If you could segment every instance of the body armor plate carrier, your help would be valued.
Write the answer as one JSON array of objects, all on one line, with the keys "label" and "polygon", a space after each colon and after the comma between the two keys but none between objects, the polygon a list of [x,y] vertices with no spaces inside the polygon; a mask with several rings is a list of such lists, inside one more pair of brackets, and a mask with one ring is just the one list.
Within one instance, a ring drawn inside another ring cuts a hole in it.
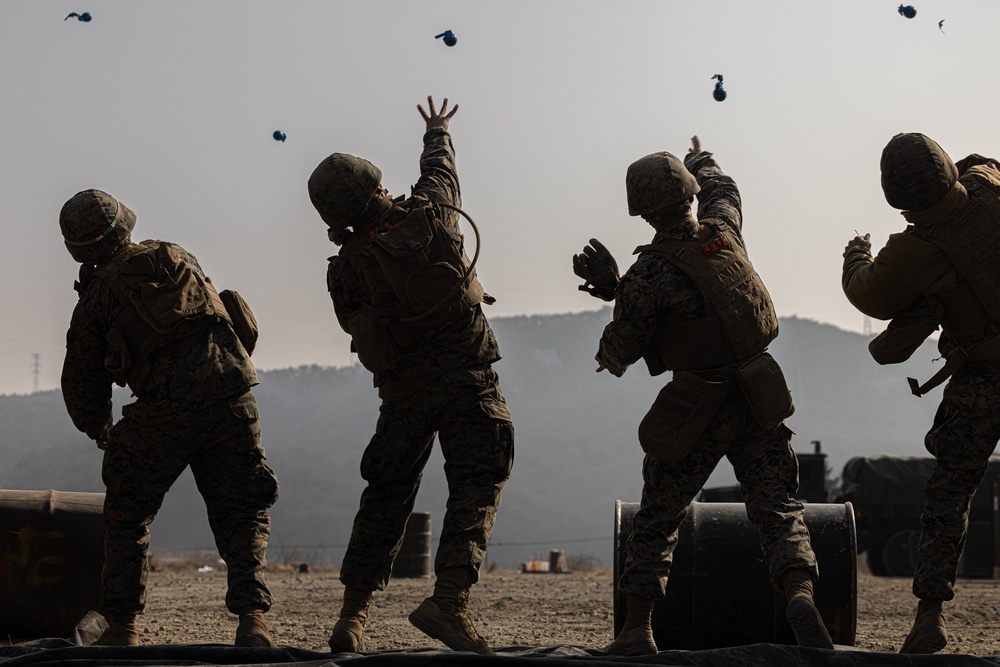
[{"label": "body armor plate carrier", "polygon": [[[491,302],[477,278],[474,266],[465,253],[463,236],[452,232],[442,223],[442,216],[451,215],[436,204],[419,199],[409,199],[392,208],[385,219],[362,242],[345,245],[341,253],[350,263],[367,291],[366,306],[369,316],[391,335],[382,344],[393,343],[405,347],[427,340],[443,328],[457,321],[472,317],[474,307],[485,300]],[[361,357],[361,347],[367,342],[354,339]]]},{"label": "body armor plate carrier", "polygon": [[919,397],[942,383],[966,361],[1000,358],[1000,292],[996,286],[1000,259],[1000,195],[980,183],[965,182],[970,200],[955,217],[942,224],[909,227],[907,232],[935,246],[947,255],[963,283],[951,293],[936,295],[946,312],[940,324],[950,342],[950,349],[943,349],[946,362],[931,379],[922,384],[912,378],[907,378],[912,393]]},{"label": "body armor plate carrier", "polygon": [[139,397],[151,371],[153,357],[165,348],[181,341],[220,321],[230,322],[229,316],[215,288],[205,276],[196,261],[181,247],[170,243],[152,240],[131,246],[105,266],[97,268],[93,274],[111,287],[124,308],[107,335],[108,349],[105,365],[113,381],[122,386],[128,384]]},{"label": "body armor plate carrier", "polygon": [[739,235],[720,225],[706,222],[700,226],[698,241],[668,240],[636,248],[639,254],[654,253],[662,256],[687,274],[705,298],[713,313],[707,317],[693,320],[667,320],[655,331],[653,344],[666,369],[695,371],[734,365],[762,352],[778,334],[778,321],[769,293],[751,264]]},{"label": "body armor plate carrier", "polygon": [[972,290],[994,324],[1000,322],[1000,292],[997,288],[997,280],[1000,264],[1000,195],[978,183],[964,183],[969,191],[970,200],[955,218],[944,224],[914,227],[910,229],[917,237],[936,246],[948,256],[957,271]]}]

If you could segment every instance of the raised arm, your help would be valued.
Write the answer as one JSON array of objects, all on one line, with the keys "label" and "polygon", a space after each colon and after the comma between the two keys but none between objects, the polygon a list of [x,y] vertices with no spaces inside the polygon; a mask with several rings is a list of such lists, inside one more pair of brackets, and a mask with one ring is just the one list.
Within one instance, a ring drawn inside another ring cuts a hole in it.
[{"label": "raised arm", "polygon": [[703,151],[698,136],[693,136],[692,146],[685,159],[685,166],[695,176],[702,191],[698,195],[698,219],[712,218],[722,221],[739,233],[742,229],[742,209],[740,193],[733,179],[723,173],[710,152]]},{"label": "raised arm", "polygon": [[428,96],[429,114],[419,104],[417,107],[426,124],[426,129],[423,138],[424,147],[420,159],[420,178],[411,193],[415,196],[422,196],[430,200],[461,207],[460,189],[455,162],[455,155],[448,129],[450,121],[459,108],[457,104],[448,112],[448,99],[444,99],[440,112],[436,108],[432,98]]}]

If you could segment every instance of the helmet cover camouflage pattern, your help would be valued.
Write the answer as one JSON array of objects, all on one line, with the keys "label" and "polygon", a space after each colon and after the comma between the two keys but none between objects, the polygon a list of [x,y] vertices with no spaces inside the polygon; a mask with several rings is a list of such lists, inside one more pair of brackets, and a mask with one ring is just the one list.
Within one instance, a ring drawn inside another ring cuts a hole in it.
[{"label": "helmet cover camouflage pattern", "polygon": [[883,150],[880,163],[882,188],[887,202],[894,208],[907,211],[919,211],[929,208],[944,198],[953,188],[958,178],[958,169],[944,150],[933,140],[920,133],[896,134]]},{"label": "helmet cover camouflage pattern", "polygon": [[78,193],[66,202],[60,211],[59,222],[66,246],[73,258],[80,263],[96,264],[109,257],[120,244],[129,238],[136,222],[135,214],[112,196],[100,190],[90,189]]},{"label": "helmet cover camouflage pattern", "polygon": [[308,185],[310,198],[314,206],[326,224],[332,228],[343,229],[352,225],[363,215],[372,197],[381,183],[382,173],[376,166],[364,159],[341,153],[334,153],[320,163],[309,178]]},{"label": "helmet cover camouflage pattern", "polygon": [[667,152],[658,152],[643,157],[630,165],[627,172],[626,184],[629,214],[633,216],[645,215],[674,204],[679,204],[701,191],[693,174],[689,172],[680,159]]}]

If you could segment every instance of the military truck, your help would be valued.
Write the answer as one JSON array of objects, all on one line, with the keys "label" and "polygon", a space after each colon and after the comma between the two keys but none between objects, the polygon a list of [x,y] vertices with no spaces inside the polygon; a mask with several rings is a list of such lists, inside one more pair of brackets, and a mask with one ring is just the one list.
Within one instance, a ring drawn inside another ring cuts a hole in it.
[{"label": "military truck", "polygon": [[[841,486],[835,502],[852,502],[855,512],[858,552],[866,554],[866,560],[871,573],[880,576],[912,576],[915,568],[920,534],[920,515],[924,500],[923,488],[935,465],[935,459],[928,457],[877,456],[851,458],[843,468]],[[963,556],[959,564],[958,576],[964,578],[989,578],[993,576],[996,554],[994,524],[993,484],[1000,473],[1000,457],[991,457],[987,473],[973,498],[969,520],[969,528]]]}]

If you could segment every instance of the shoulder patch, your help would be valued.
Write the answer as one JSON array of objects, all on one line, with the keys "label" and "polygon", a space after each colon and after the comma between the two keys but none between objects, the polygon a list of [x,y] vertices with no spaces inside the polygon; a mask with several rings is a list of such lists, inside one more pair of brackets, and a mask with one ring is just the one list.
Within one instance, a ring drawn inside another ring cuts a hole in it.
[{"label": "shoulder patch", "polygon": [[719,250],[728,246],[729,245],[724,236],[719,236],[708,243],[701,246],[701,251],[703,255],[710,255]]}]

